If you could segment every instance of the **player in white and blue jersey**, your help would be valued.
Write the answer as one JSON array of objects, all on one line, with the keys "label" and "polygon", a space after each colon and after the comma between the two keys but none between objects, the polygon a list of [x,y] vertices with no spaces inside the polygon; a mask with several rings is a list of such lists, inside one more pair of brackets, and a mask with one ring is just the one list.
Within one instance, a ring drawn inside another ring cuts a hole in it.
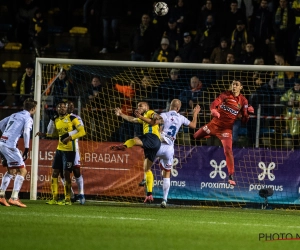
[{"label": "player in white and blue jersey", "polygon": [[160,134],[161,136],[161,146],[159,150],[156,155],[160,160],[160,165],[163,170],[163,200],[160,207],[164,208],[166,207],[167,199],[169,191],[170,185],[170,173],[173,165],[174,147],[174,143],[177,134],[181,126],[183,125],[187,126],[191,128],[196,128],[197,120],[197,116],[201,110],[199,105],[196,105],[193,111],[193,120],[189,121],[186,117],[178,113],[181,107],[181,101],[178,99],[173,99],[171,102],[169,111],[160,114],[164,121],[163,127]]},{"label": "player in white and blue jersey", "polygon": [[[7,161],[7,166],[8,170],[3,177],[0,189],[0,204],[6,206],[14,205],[21,207],[26,207],[26,205],[21,202],[18,197],[19,192],[21,188],[25,177],[27,173],[24,162],[27,158],[29,150],[30,135],[30,131],[32,130],[33,121],[31,117],[36,111],[37,102],[30,98],[29,98],[24,101],[24,110],[7,117],[0,121],[0,127],[3,133],[0,139],[0,151],[3,155]],[[7,203],[5,196],[5,192],[16,168],[17,174],[14,181],[14,185],[11,197]],[[22,134],[24,139],[24,145],[25,149],[22,156],[17,147],[17,143],[19,139]],[[3,128],[6,123],[6,125],[3,132]]]},{"label": "player in white and blue jersey", "polygon": [[197,116],[202,108],[197,104],[193,110],[193,118],[191,122],[185,117],[179,113],[181,106],[181,101],[178,99],[173,99],[171,102],[169,111],[160,114],[164,121],[163,127],[161,133],[161,139],[162,143],[160,148],[156,155],[160,160],[160,165],[163,171],[163,200],[160,207],[164,208],[166,207],[167,199],[169,191],[170,185],[170,173],[173,165],[174,147],[174,143],[176,136],[182,125],[187,126],[191,128],[196,128],[197,120]]}]

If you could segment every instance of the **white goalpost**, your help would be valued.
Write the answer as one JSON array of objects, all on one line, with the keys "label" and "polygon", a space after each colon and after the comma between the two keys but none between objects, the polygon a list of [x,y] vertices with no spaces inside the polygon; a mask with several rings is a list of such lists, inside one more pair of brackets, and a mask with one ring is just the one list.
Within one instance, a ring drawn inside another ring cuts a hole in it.
[{"label": "white goalpost", "polygon": [[[142,76],[150,73],[153,85],[157,88],[168,75],[171,69],[176,69],[184,76],[188,83],[191,76],[208,72],[217,72],[221,74],[221,78],[210,84],[205,90],[199,102],[200,106],[208,106],[212,100],[208,95],[212,94],[216,98],[221,92],[226,90],[226,85],[236,77],[246,74],[245,96],[249,97],[252,91],[256,91],[256,86],[250,86],[251,72],[300,72],[300,68],[293,66],[247,65],[205,64],[147,62],[123,61],[95,60],[47,58],[36,58],[35,83],[34,98],[38,103],[34,121],[32,142],[31,165],[30,200],[37,200],[38,196],[40,145],[40,138],[34,136],[41,128],[41,102],[46,89],[42,87],[45,83],[43,69],[44,65],[60,65],[60,73],[63,65],[70,65],[78,70],[72,76],[76,81],[77,92],[83,95],[93,75],[100,75],[108,80],[109,84],[118,84],[126,87],[132,82],[141,82]],[[258,174],[263,164],[267,169],[269,160],[278,165],[283,164],[292,149],[283,144],[287,141],[281,134],[280,141],[275,131],[271,140],[274,145],[265,145],[262,141],[263,136],[261,131],[261,119],[280,119],[282,128],[286,119],[282,117],[268,117],[260,112],[262,107],[258,104],[253,117],[254,123],[253,146],[243,147],[234,153],[243,155],[237,157],[236,163],[238,176],[240,176],[240,187],[236,187],[233,194],[225,185],[220,185],[224,180],[203,179],[197,184],[196,179],[201,176],[194,175],[191,189],[192,196],[188,195],[189,191],[183,190],[184,196],[179,190],[174,193],[174,199],[182,197],[188,200],[206,200],[218,201],[219,196],[225,194],[224,202],[246,202],[255,200],[254,191],[269,185],[274,185],[274,191],[279,184],[269,183],[266,176],[258,178]],[[100,135],[93,135],[86,141],[87,149],[84,154],[84,160],[90,164],[86,170],[91,172],[97,161],[100,170],[109,169],[106,173],[112,175],[113,168],[106,167],[107,160],[100,157],[111,157],[110,162],[122,162],[125,158],[120,155],[116,156],[109,156],[105,149],[103,154],[94,154],[95,145],[91,146],[91,153],[88,145],[96,142],[113,142],[117,136],[125,135],[122,129],[124,124],[108,112],[103,119],[96,116],[93,112],[94,105],[87,104],[83,107],[87,110],[84,114],[86,118],[87,128],[90,132],[98,131]],[[206,155],[206,151],[200,148],[207,143],[191,142],[190,136],[192,132],[183,129],[177,139],[176,153],[186,161],[174,166],[183,171],[189,159],[186,155],[193,148]],[[115,105],[128,104],[129,99],[131,106],[135,99],[126,97],[127,89],[116,97],[115,88],[103,89],[103,94],[95,106],[99,110],[106,110],[113,109]],[[217,167],[221,169],[221,163],[216,160],[214,166],[210,165],[211,160],[207,159],[199,169],[206,167],[208,172],[211,167],[216,167],[215,175],[218,179]],[[199,119],[201,125],[210,121],[209,109],[202,109],[203,114]],[[184,179],[172,182],[174,186],[187,185],[188,181]],[[215,151],[223,157],[221,149],[216,145]],[[99,127],[89,129],[90,124],[95,124],[95,120]],[[150,91],[138,97],[141,98],[150,96]],[[155,183],[159,186],[162,182],[157,179]],[[283,187],[287,194],[290,187]],[[213,190],[220,192],[214,197]],[[167,90],[164,94],[172,96]],[[205,79],[198,78],[205,84]],[[189,110],[184,113],[189,116]],[[251,193],[248,198],[247,190]],[[193,176],[192,171],[187,174]],[[281,192],[278,196],[285,196]],[[267,159],[263,158],[261,151]],[[268,127],[273,127],[267,122]],[[272,153],[268,153],[272,147]],[[269,78],[265,78],[266,83]],[[248,148],[245,152],[243,148]],[[230,73],[221,73],[225,71]],[[78,85],[82,83],[83,87]]]}]

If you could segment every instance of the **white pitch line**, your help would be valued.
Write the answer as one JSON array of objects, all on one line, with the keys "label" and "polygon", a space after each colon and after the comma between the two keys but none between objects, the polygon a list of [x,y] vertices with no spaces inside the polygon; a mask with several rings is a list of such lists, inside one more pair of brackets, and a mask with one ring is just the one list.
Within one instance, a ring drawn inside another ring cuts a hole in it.
[{"label": "white pitch line", "polygon": [[[147,221],[156,220],[154,219],[146,218],[128,217],[114,217],[98,216],[80,215],[72,215],[64,214],[63,218],[64,217],[73,218],[81,218],[100,219],[106,219],[125,220],[132,220],[143,221]],[[35,213],[26,213],[27,214],[31,216],[42,217],[40,216],[47,217],[60,217],[61,219],[61,215],[60,214],[56,215],[57,214]],[[25,213],[16,213],[12,212],[1,211],[1,215],[4,214],[16,216],[24,216]]]},{"label": "white pitch line", "polygon": [[[270,228],[273,227],[280,228],[299,229],[300,227],[300,226],[277,225],[275,224],[259,224],[243,223],[239,223],[210,221],[188,221],[188,223],[203,224],[210,224],[218,226],[219,225],[237,226],[254,227],[266,227]],[[73,218],[79,218],[102,219],[106,219],[125,220],[146,221],[156,221],[157,219],[146,218],[130,217],[114,217],[100,216],[80,215],[76,215],[64,214],[64,217]],[[25,214],[32,216],[41,217],[39,216],[48,217],[57,217],[61,218],[61,214],[38,213],[11,212],[2,210],[1,213],[3,215],[23,216]],[[166,221],[173,222],[172,220],[168,220]]]}]

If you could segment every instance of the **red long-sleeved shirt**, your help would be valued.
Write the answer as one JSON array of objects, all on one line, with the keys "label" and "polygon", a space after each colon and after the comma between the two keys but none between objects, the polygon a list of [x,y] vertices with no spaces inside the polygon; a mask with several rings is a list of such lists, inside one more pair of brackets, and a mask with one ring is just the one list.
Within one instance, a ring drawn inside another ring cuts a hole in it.
[{"label": "red long-sleeved shirt", "polygon": [[219,127],[226,129],[232,129],[234,122],[236,119],[239,112],[242,116],[242,122],[247,122],[249,118],[248,111],[247,112],[248,106],[248,100],[241,94],[235,97],[232,92],[233,91],[226,91],[222,93],[211,103],[210,110],[215,109],[220,113],[220,117],[218,118],[214,117],[212,120],[212,123]]}]

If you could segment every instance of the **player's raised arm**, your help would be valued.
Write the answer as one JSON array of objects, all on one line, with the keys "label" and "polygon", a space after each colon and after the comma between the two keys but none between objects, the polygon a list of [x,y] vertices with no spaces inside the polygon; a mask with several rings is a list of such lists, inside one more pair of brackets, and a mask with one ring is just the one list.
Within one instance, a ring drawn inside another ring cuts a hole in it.
[{"label": "player's raised arm", "polygon": [[130,116],[123,114],[121,109],[118,107],[116,108],[115,109],[115,113],[116,115],[121,117],[126,120],[130,122],[137,123],[138,123],[138,119],[132,116]]},{"label": "player's raised arm", "polygon": [[163,118],[158,114],[153,111],[153,115],[152,113],[151,118],[146,117],[141,114],[139,110],[136,110],[135,113],[136,117],[152,126],[156,125],[160,125],[164,123]]},{"label": "player's raised arm", "polygon": [[210,106],[211,115],[217,118],[221,117],[220,116],[220,114],[217,110],[218,106],[222,103],[222,94],[212,102]]},{"label": "player's raised arm", "polygon": [[197,122],[197,117],[199,113],[201,110],[200,106],[198,105],[196,105],[193,110],[193,120],[190,122],[189,127],[192,128],[196,128]]}]

